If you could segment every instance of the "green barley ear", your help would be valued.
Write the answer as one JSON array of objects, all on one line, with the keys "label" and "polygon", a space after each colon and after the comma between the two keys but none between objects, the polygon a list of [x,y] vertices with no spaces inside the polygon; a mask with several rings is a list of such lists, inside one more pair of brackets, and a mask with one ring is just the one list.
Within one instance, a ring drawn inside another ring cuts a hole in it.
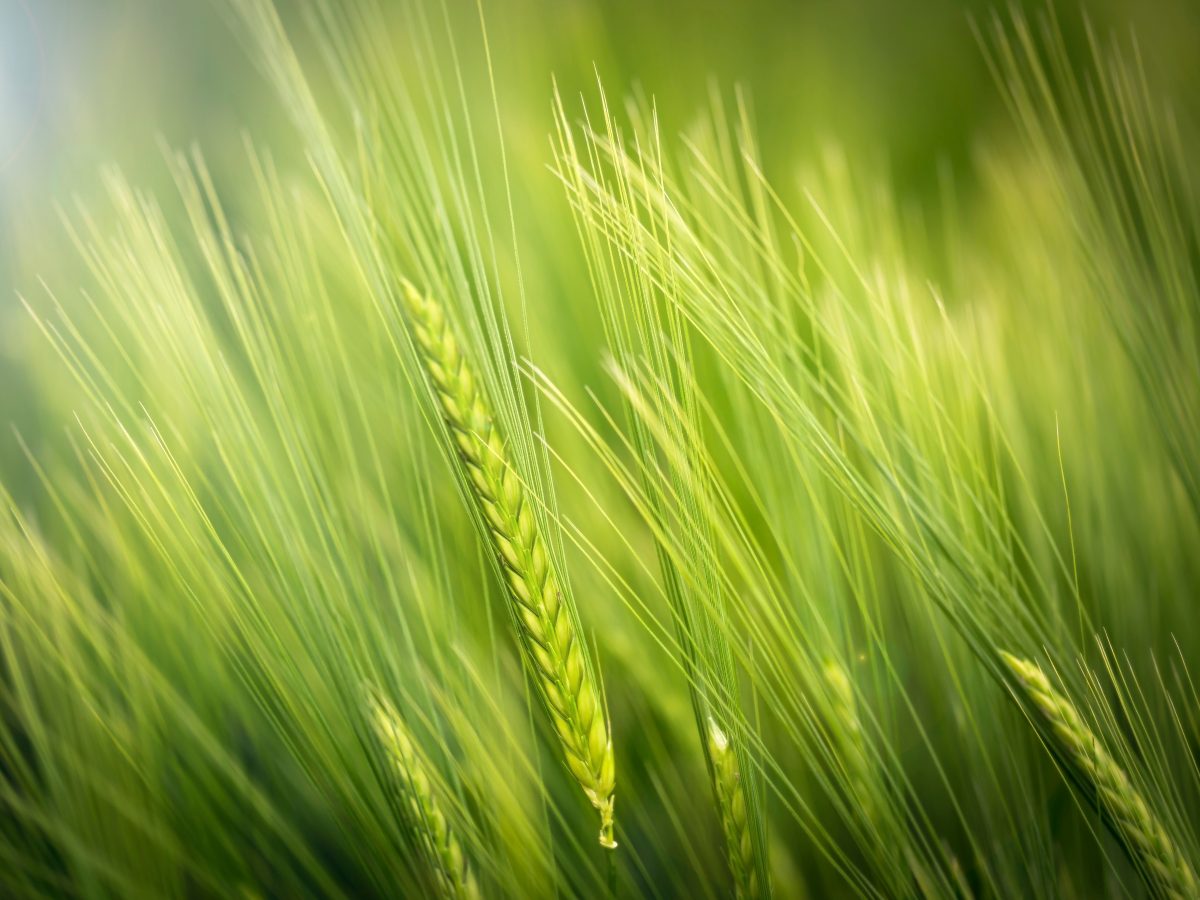
[{"label": "green barley ear", "polygon": [[1200,895],[1195,874],[1190,864],[1178,850],[1168,834],[1123,770],[1107,752],[1068,700],[1054,690],[1046,676],[1036,664],[1001,651],[1001,657],[1028,699],[1044,720],[1061,751],[1094,788],[1096,801],[1129,853],[1141,863],[1140,867],[1158,893],[1165,897],[1182,900]]},{"label": "green barley ear", "polygon": [[412,825],[420,837],[442,893],[447,900],[477,900],[480,894],[461,847],[434,795],[425,761],[399,715],[387,700],[374,692],[369,692],[367,701],[373,728],[383,748],[395,766],[402,794],[412,817]]},{"label": "green barley ear", "polygon": [[853,685],[841,664],[835,660],[829,659],[823,667],[823,676],[830,690],[833,715],[836,721],[839,747],[850,785],[867,821],[877,825],[878,813],[875,807],[874,792],[871,788],[871,765],[867,754]]},{"label": "green barley ear", "polygon": [[751,900],[760,896],[759,879],[753,845],[753,838],[738,760],[724,731],[709,716],[707,748],[713,771],[722,827],[734,880],[736,897],[740,900]]},{"label": "green barley ear", "polygon": [[526,492],[512,463],[491,407],[468,360],[464,356],[441,305],[404,282],[404,299],[420,358],[436,394],[442,414],[499,559],[522,648],[561,744],[566,764],[601,817],[600,844],[615,849],[613,813],[615,782],[614,756],[605,711]]}]

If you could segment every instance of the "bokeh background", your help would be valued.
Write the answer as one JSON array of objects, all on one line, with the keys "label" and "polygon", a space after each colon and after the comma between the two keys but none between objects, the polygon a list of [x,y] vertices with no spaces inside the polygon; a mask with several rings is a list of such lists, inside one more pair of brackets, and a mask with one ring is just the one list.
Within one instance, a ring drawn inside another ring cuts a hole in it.
[{"label": "bokeh background", "polygon": [[[764,161],[778,184],[831,143],[853,160],[872,160],[902,199],[931,204],[950,181],[961,208],[970,209],[977,147],[1003,148],[1013,128],[973,29],[996,9],[986,0],[795,2],[780,0],[661,2],[625,0],[484,0],[483,4],[521,226],[537,243],[538,202],[566,203],[547,169],[553,85],[567,97],[594,89],[598,77],[611,95],[638,92],[654,97],[666,133],[683,129],[696,116],[708,92],[742,86],[753,102]],[[42,278],[61,291],[80,283],[71,273],[77,262],[61,222],[62,209],[99,196],[103,168],[116,165],[138,186],[163,196],[172,192],[162,148],[199,148],[213,172],[236,218],[246,175],[246,137],[295,172],[304,172],[290,125],[218,3],[163,0],[0,0],[0,419],[32,440],[60,423],[37,420],[43,406],[30,401],[27,362],[41,350],[18,297],[39,290]],[[1107,0],[1054,10],[1071,51],[1086,53],[1085,20],[1101,38],[1135,36],[1155,90],[1189,117],[1200,105],[1200,5],[1190,0]],[[444,0],[444,13],[463,33],[478,34],[480,8],[467,0]],[[303,54],[305,43],[303,3],[284,1],[277,4]],[[6,427],[0,457],[11,488],[23,460]],[[483,84],[477,43],[459,63],[471,84]],[[552,278],[534,260],[528,273],[533,285]],[[490,97],[478,94],[481,114],[491,117]],[[1044,15],[1050,7],[1030,2],[1024,11]]]},{"label": "bokeh background", "polygon": [[[971,146],[1010,127],[973,32],[972,23],[1011,6],[1044,13],[1045,3],[999,4],[985,0],[928,0],[903,4],[880,0],[753,0],[731,3],[714,0],[483,0],[508,135],[545,153],[553,78],[568,95],[601,77],[610,91],[639,87],[655,97],[667,126],[687,124],[709,83],[746,86],[753,98],[767,164],[801,158],[825,141],[835,140],[856,156],[863,150],[880,156],[901,192],[933,191],[941,165],[952,164],[961,183],[969,184]],[[149,188],[163,182],[159,139],[173,146],[200,145],[212,169],[232,178],[241,164],[244,132],[284,157],[293,141],[276,102],[216,3],[199,0],[0,0],[0,220],[5,283],[14,285],[54,257],[56,205],[93,190],[101,166],[115,163]],[[1101,34],[1135,32],[1155,85],[1181,107],[1200,105],[1194,86],[1200,79],[1200,5],[1190,0],[1102,0],[1081,5],[1059,4],[1058,16],[1069,45],[1081,48],[1083,17]],[[445,0],[447,15],[474,29],[478,12],[473,0]],[[282,0],[277,5],[302,42],[302,2]]]},{"label": "bokeh background", "polygon": [[[765,167],[781,192],[801,192],[807,169],[832,145],[844,150],[843,158],[883,176],[902,204],[935,209],[950,189],[958,216],[971,216],[973,194],[986,189],[982,155],[1020,158],[1020,140],[972,27],[992,14],[995,0],[820,2],[681,0],[435,0],[420,5],[450,19],[449,32],[464,35],[459,59],[438,61],[445,73],[459,69],[482,123],[494,115],[479,37],[480,14],[486,25],[528,294],[540,320],[534,323],[538,362],[573,387],[598,384],[599,351],[583,342],[599,331],[577,320],[596,315],[593,300],[570,290],[586,283],[575,235],[569,233],[566,197],[550,172],[553,94],[595,96],[598,80],[615,103],[630,92],[654,98],[664,134],[683,132],[702,111],[710,91],[725,95],[737,84],[751,97]],[[285,173],[304,180],[308,168],[290,124],[219,0],[0,0],[0,477],[18,497],[34,486],[26,456],[7,425],[14,425],[37,459],[40,445],[53,446],[70,420],[71,392],[55,392],[54,359],[21,306],[22,294],[79,303],[79,286],[88,283],[60,216],[77,202],[101,205],[103,170],[116,165],[134,185],[165,199],[174,193],[163,149],[195,147],[204,156],[234,227],[252,226],[259,212],[245,153],[247,139],[273,156]],[[1083,6],[1060,4],[1055,13],[1069,53],[1087,55],[1086,21],[1101,40],[1133,36],[1155,93],[1194,122],[1200,113],[1200,4],[1193,0],[1105,0]],[[1030,342],[1049,349],[1055,337],[1074,333],[1060,324],[1038,343],[1003,335],[994,342],[1012,376],[1014,397],[1029,398],[1045,379],[1022,353]],[[319,54],[306,40],[303,3],[276,0],[331,119],[338,116],[333,90],[322,90]],[[1106,586],[1103,526],[1081,540],[1082,568]],[[1091,431],[1069,428],[1067,472],[1087,454]],[[1046,388],[1045,417],[1078,372],[1064,363],[1057,391]],[[1191,562],[1174,567],[1164,596],[1191,571]],[[1042,495],[1057,498],[1058,473],[1052,466]],[[1048,14],[1044,1],[1019,5],[1032,17]],[[1144,622],[1143,629],[1166,642],[1170,633]],[[492,178],[485,189],[502,197],[507,186]],[[1144,618],[1139,608],[1121,603],[1130,620]],[[1064,413],[1091,423],[1091,409]],[[1052,432],[1033,423],[1027,433],[1044,437]],[[1122,434],[1133,431],[1140,418],[1128,417]],[[1110,435],[1113,459],[1124,445]],[[482,153],[497,147],[483,135]],[[1188,545],[1187,534],[1165,550]],[[1099,472],[1096,483],[1116,483]]]},{"label": "bokeh background", "polygon": [[[787,175],[834,143],[852,160],[871,160],[902,199],[929,204],[951,182],[960,208],[968,209],[976,179],[975,150],[1004,148],[1013,128],[973,28],[997,9],[989,0],[794,2],[783,0],[648,2],[644,0],[483,0],[520,223],[533,247],[539,245],[538,221],[561,222],[561,209],[540,217],[537,204],[566,202],[547,169],[553,85],[567,97],[594,90],[598,78],[615,97],[638,91],[655,98],[666,134],[687,127],[711,91],[744,87],[753,103],[763,159],[778,185],[789,187]],[[83,281],[71,275],[78,262],[62,225],[62,209],[99,197],[103,168],[116,165],[138,186],[162,197],[172,193],[163,147],[200,149],[236,219],[246,180],[246,139],[269,151],[288,170],[305,172],[290,125],[219,3],[164,0],[0,0],[0,422],[13,425],[36,447],[39,435],[61,429],[30,396],[29,359],[44,350],[19,302],[46,282],[67,292]],[[1086,54],[1085,20],[1102,39],[1135,37],[1154,88],[1189,119],[1200,106],[1200,4],[1186,0],[1106,0],[1053,10],[1070,50]],[[24,458],[6,426],[0,456],[10,489],[21,492]],[[462,33],[478,35],[480,8],[467,0],[444,0],[445,14]],[[302,54],[305,50],[304,4],[285,0],[277,4]],[[486,84],[477,42],[459,63],[471,84]],[[555,276],[533,258],[527,273],[534,288],[552,289]],[[481,115],[491,118],[490,97],[476,91]],[[1051,7],[1034,1],[1024,11],[1043,16]]]}]

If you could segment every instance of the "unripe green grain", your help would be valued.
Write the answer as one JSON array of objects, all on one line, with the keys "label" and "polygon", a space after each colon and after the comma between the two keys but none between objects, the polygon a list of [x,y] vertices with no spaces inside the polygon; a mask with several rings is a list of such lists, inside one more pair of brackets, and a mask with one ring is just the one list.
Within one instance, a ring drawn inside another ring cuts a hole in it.
[{"label": "unripe green grain", "polygon": [[367,697],[372,726],[385,751],[394,764],[406,810],[411,819],[411,825],[421,839],[443,897],[449,900],[478,900],[480,894],[474,878],[467,865],[464,853],[437,800],[431,785],[426,764],[414,741],[397,712],[384,698],[372,694]]},{"label": "unripe green grain", "polygon": [[741,900],[753,900],[761,895],[758,870],[754,850],[754,838],[749,818],[746,799],[737,757],[724,731],[709,717],[707,748],[712,768],[722,826],[737,897]]},{"label": "unripe green grain", "polygon": [[1140,864],[1142,871],[1158,894],[1171,900],[1186,900],[1200,896],[1196,876],[1190,863],[1179,851],[1168,833],[1124,771],[1105,749],[1097,737],[1087,726],[1069,700],[1054,690],[1046,676],[1036,664],[1001,651],[1001,657],[1025,696],[1040,715],[1064,756],[1094,789],[1096,801],[1128,851]]},{"label": "unripe green grain", "polygon": [[561,745],[567,766],[601,816],[600,844],[615,848],[613,814],[615,783],[614,757],[606,715],[534,514],[523,485],[513,465],[491,407],[439,304],[405,283],[403,295],[419,357],[429,377],[445,423],[490,536],[512,604],[519,640]]}]

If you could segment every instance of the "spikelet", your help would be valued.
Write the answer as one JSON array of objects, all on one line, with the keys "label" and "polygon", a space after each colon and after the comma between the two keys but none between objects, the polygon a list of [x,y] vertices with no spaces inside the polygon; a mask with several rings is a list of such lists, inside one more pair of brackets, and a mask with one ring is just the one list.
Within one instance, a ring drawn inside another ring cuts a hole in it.
[{"label": "spikelet", "polygon": [[874,825],[878,825],[878,813],[875,802],[875,793],[871,788],[872,775],[853,686],[845,670],[838,661],[830,659],[823,666],[823,676],[830,689],[833,716],[835,721],[840,753],[854,798],[860,805],[864,819]]},{"label": "spikelet", "polygon": [[397,712],[384,698],[369,693],[368,702],[372,726],[383,748],[394,763],[402,794],[412,819],[411,824],[421,839],[443,897],[449,900],[477,900],[480,894],[461,847],[433,793],[425,762]]},{"label": "spikelet", "polygon": [[1046,676],[1036,664],[1001,651],[1001,657],[1025,695],[1042,717],[1064,756],[1093,787],[1097,802],[1130,854],[1136,858],[1151,884],[1162,897],[1181,900],[1200,896],[1195,873],[1124,771],[1107,752],[1067,699],[1054,690]]},{"label": "spikelet", "polygon": [[740,900],[751,900],[760,896],[759,876],[754,851],[754,842],[738,760],[727,736],[713,718],[709,716],[707,749],[712,767],[722,826],[735,886],[736,897]]},{"label": "spikelet", "polygon": [[600,844],[615,848],[613,814],[615,783],[614,756],[605,712],[532,509],[519,476],[511,464],[505,442],[471,366],[462,353],[441,305],[405,282],[403,295],[420,357],[437,397],[442,414],[499,558],[523,650],[561,744],[567,766],[601,816]]}]

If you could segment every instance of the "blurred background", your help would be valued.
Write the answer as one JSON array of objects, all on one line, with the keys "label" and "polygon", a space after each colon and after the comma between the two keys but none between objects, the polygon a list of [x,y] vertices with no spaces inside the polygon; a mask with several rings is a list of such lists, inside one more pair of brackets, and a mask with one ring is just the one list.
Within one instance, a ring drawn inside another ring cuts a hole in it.
[{"label": "blurred background", "polygon": [[[1048,182],[1021,165],[1021,140],[978,41],[974,25],[1012,6],[1033,18],[1054,15],[1070,56],[1088,55],[1088,24],[1101,43],[1135,37],[1155,97],[1176,105],[1186,122],[1200,117],[1200,3],[1197,0],[1101,0],[1050,11],[1045,0],[312,0],[313,5],[373,3],[388,10],[389,27],[399,29],[400,6],[448,21],[458,57],[433,61],[448,80],[458,71],[478,133],[472,146],[490,157],[482,165],[491,223],[501,221],[510,188],[523,286],[534,312],[531,355],[573,397],[600,383],[601,330],[565,194],[550,170],[554,93],[557,88],[572,117],[584,107],[575,98],[587,96],[594,111],[598,80],[614,105],[629,95],[653,97],[664,135],[674,136],[693,125],[711,92],[728,99],[735,85],[749,97],[770,183],[790,202],[830,146],[867,182],[879,175],[907,211],[934,209],[952,189],[955,216],[935,221],[947,233],[994,230],[1026,239],[1010,242],[975,235],[989,254],[982,273],[1007,274],[1008,254],[1030,249],[1024,270],[980,300],[984,376],[1005,376],[996,393],[1012,403],[1001,415],[1020,426],[1023,459],[1048,460],[1057,449],[1059,467],[1039,466],[1036,496],[1050,508],[1052,539],[1076,552],[1069,507],[1065,524],[1057,502],[1069,472],[1083,487],[1077,495],[1080,570],[1095,578],[1101,620],[1138,647],[1173,635],[1140,605],[1122,578],[1137,582],[1147,572],[1162,583],[1160,608],[1180,618],[1190,615],[1179,601],[1195,583],[1191,531],[1160,540],[1174,528],[1152,501],[1175,498],[1156,471],[1160,446],[1142,438],[1141,394],[1125,393],[1124,368],[1106,380],[1096,347],[1108,348],[1109,333],[1087,319],[1100,307],[1070,276],[1060,282],[1043,271],[1061,266],[1075,277],[1088,259],[1073,241],[1042,243],[1042,235],[1071,232],[1073,209],[1038,220],[1036,202]],[[0,482],[21,500],[35,491],[30,462],[8,425],[20,433],[35,460],[57,449],[81,392],[55,390],[66,375],[20,303],[35,296],[40,309],[48,309],[48,293],[68,307],[82,304],[81,286],[94,282],[73,246],[62,213],[82,221],[75,203],[104,209],[104,170],[117,166],[134,186],[159,198],[187,241],[164,150],[193,148],[202,153],[235,230],[252,229],[263,216],[247,155],[247,140],[277,160],[286,177],[301,180],[315,194],[301,144],[221,0],[0,0]],[[275,1],[334,126],[355,113],[338,107],[316,47],[307,37],[304,0]],[[502,129],[506,183],[490,129],[494,120],[487,70],[492,73]],[[568,460],[581,458],[576,436],[551,434],[550,444]],[[1146,460],[1142,478],[1158,490],[1147,501],[1133,465],[1116,475],[1107,467]],[[942,273],[912,254],[914,277],[936,282]],[[989,197],[986,162],[1011,162]],[[506,234],[496,264],[510,284],[515,255],[507,256]],[[398,70],[417,79],[428,59],[400,59]],[[941,701],[940,669],[931,668],[925,695]],[[931,714],[959,762],[958,734]],[[580,487],[567,486],[565,509],[583,509]],[[383,47],[443,44],[382,37]],[[1018,331],[1013,323],[1045,322],[1044,335]],[[963,279],[968,289],[953,299],[970,304],[979,282]],[[612,628],[609,650],[634,629]],[[94,219],[101,229],[124,220],[102,213]],[[1068,246],[1077,257],[1067,266],[1055,253]],[[962,785],[972,785],[975,774],[962,762]],[[629,642],[625,658],[639,659],[640,643]],[[1057,444],[1061,408],[1067,450]],[[870,220],[882,204],[860,204]],[[1102,428],[1104,453],[1090,453]]]},{"label": "blurred background", "polygon": [[[594,87],[597,72],[612,96],[638,89],[655,98],[667,132],[687,126],[710,85],[746,87],[754,104],[764,160],[777,177],[834,139],[851,159],[873,158],[886,172],[902,198],[930,198],[949,171],[960,202],[972,189],[972,151],[980,142],[1002,147],[1010,124],[971,25],[990,15],[995,4],[978,0],[937,0],[900,4],[884,0],[793,2],[782,0],[655,2],[641,0],[483,0],[514,182],[536,191],[546,183],[553,83],[568,97]],[[161,146],[200,148],[236,212],[247,134],[288,166],[299,166],[289,126],[217,3],[158,0],[0,0],[0,391],[0,420],[36,432],[35,405],[26,401],[21,361],[31,334],[17,298],[46,276],[60,289],[73,284],[68,270],[75,264],[60,221],[60,208],[98,196],[102,167],[118,165],[136,185],[161,194],[170,192]],[[1180,107],[1194,107],[1200,99],[1190,87],[1200,82],[1200,5],[1191,0],[1103,0],[1057,11],[1070,47],[1085,51],[1084,17],[1100,36],[1136,34],[1146,66],[1158,89]],[[478,6],[467,0],[446,0],[444,8],[457,27],[478,31]],[[285,1],[277,4],[303,49],[303,4]],[[0,441],[0,464],[13,460],[11,440]],[[1027,11],[1044,13],[1048,7],[1034,2]],[[483,60],[461,59],[467,69]]]}]

